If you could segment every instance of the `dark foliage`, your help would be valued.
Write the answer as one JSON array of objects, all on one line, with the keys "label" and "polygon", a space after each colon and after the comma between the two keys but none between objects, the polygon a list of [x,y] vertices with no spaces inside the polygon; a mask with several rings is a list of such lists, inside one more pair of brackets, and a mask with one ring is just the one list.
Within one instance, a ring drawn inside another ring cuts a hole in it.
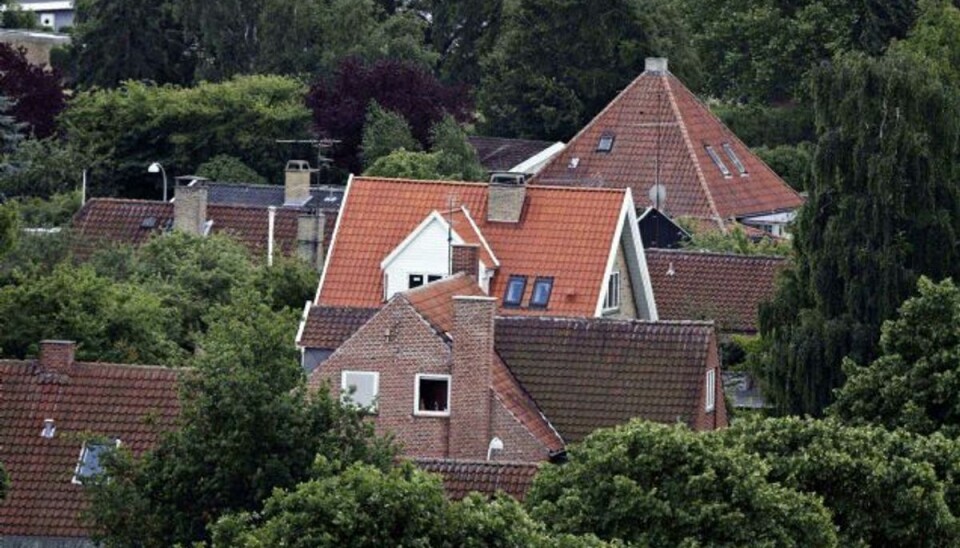
[{"label": "dark foliage", "polygon": [[55,71],[46,71],[42,68],[27,61],[24,48],[15,48],[7,44],[0,44],[0,95],[5,95],[15,103],[11,113],[17,121],[26,125],[25,132],[41,138],[52,135],[56,130],[56,117],[64,109],[66,104],[59,73]]}]

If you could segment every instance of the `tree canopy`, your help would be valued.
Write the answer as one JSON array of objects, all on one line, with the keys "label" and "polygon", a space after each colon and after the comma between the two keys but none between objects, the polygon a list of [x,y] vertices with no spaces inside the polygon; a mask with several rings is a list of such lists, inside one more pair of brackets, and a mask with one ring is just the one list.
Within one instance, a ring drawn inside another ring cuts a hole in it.
[{"label": "tree canopy", "polygon": [[56,71],[48,71],[36,65],[31,64],[26,58],[26,49],[16,48],[8,44],[0,43],[0,95],[6,96],[14,104],[10,112],[18,123],[24,124],[24,133],[41,138],[54,134],[57,128],[56,117],[64,110],[66,103],[64,92],[60,82],[60,74]]}]

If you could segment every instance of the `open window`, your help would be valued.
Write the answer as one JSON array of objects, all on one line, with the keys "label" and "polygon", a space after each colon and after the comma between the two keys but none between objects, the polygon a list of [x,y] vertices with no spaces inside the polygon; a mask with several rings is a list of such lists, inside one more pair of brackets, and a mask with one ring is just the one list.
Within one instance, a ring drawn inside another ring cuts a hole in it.
[{"label": "open window", "polygon": [[621,304],[620,279],[620,271],[613,271],[610,275],[607,281],[606,296],[605,296],[603,308],[607,311],[614,311],[619,309]]},{"label": "open window", "polygon": [[547,308],[552,290],[553,281],[553,277],[537,277],[535,280],[529,306],[532,308],[539,308],[543,309]]},{"label": "open window", "polygon": [[85,442],[82,446],[81,451],[72,481],[75,484],[82,484],[84,480],[93,478],[103,473],[101,461],[101,457],[108,452],[117,449],[120,445],[120,439],[106,439],[104,440],[92,440]]},{"label": "open window", "polygon": [[341,375],[341,402],[346,405],[352,405],[372,411],[376,410],[379,385],[379,373],[375,372],[353,371],[343,371]]},{"label": "open window", "polygon": [[449,416],[450,412],[451,379],[450,375],[423,374],[417,374],[415,384],[415,401],[414,414],[424,416]]},{"label": "open window", "polygon": [[522,276],[514,275],[509,278],[503,300],[503,307],[519,307],[522,301],[527,281],[527,276]]},{"label": "open window", "polygon": [[716,402],[716,369],[711,369],[706,372],[705,385],[705,411],[709,412],[714,411]]}]

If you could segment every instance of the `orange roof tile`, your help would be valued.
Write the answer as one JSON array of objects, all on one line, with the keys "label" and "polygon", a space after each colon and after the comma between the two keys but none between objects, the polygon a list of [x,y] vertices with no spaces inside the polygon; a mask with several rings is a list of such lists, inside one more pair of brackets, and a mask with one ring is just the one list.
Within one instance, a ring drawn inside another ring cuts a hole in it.
[{"label": "orange roof tile", "polygon": [[[616,188],[632,187],[638,207],[655,206],[647,194],[658,178],[666,189],[666,200],[659,208],[674,216],[688,216],[723,220],[755,214],[794,209],[802,205],[803,199],[747,147],[701,102],[672,73],[648,71],[640,75],[599,114],[533,179],[532,184],[597,186]],[[707,145],[714,149],[730,172],[726,177],[708,155]],[[605,134],[613,135],[612,149],[608,152],[598,151],[599,138]],[[745,168],[745,174],[741,175],[730,153],[736,156]]]},{"label": "orange roof tile", "polygon": [[477,281],[471,276],[463,273],[459,273],[451,277],[438,281],[402,293],[414,308],[431,324],[442,333],[452,332],[454,315],[453,296],[485,296]]},{"label": "orange roof tile", "polygon": [[[379,307],[383,302],[381,261],[432,212],[449,210],[452,201],[467,208],[502,265],[491,283],[491,296],[502,297],[509,275],[552,276],[555,284],[547,310],[503,309],[504,314],[567,315],[594,316],[626,192],[622,189],[588,189],[569,187],[528,187],[523,215],[519,223],[486,222],[488,184],[475,183],[401,180],[359,177],[353,179],[347,192],[316,302],[323,306]],[[533,289],[529,283],[524,303]]]},{"label": "orange roof tile", "polygon": [[476,221],[464,206],[459,209],[449,213],[445,216],[455,232],[463,239],[465,243],[479,246],[479,259],[489,268],[499,267],[499,263],[494,251],[490,248],[483,235],[478,231],[479,227],[476,225]]}]

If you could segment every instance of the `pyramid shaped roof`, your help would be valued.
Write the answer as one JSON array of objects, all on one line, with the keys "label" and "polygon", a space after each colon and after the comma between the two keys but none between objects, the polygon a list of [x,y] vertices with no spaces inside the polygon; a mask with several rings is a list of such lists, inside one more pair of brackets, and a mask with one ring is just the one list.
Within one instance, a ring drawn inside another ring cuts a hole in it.
[{"label": "pyramid shaped roof", "polygon": [[626,88],[575,137],[533,180],[534,184],[632,188],[637,207],[658,206],[650,199],[651,189],[659,179],[667,195],[658,208],[673,216],[689,216],[715,220],[722,223],[728,219],[796,209],[804,200],[745,145],[681,82],[667,70],[665,60],[648,60],[647,69]]}]

